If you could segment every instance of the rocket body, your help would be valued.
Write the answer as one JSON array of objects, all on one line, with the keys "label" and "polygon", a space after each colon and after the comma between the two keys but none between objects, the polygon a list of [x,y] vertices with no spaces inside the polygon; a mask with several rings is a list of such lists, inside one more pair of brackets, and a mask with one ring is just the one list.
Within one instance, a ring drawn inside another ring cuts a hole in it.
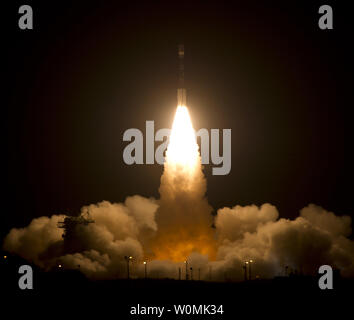
[{"label": "rocket body", "polygon": [[178,47],[179,68],[179,87],[177,90],[177,102],[178,106],[186,106],[186,90],[184,86],[184,45],[182,44],[181,43]]}]

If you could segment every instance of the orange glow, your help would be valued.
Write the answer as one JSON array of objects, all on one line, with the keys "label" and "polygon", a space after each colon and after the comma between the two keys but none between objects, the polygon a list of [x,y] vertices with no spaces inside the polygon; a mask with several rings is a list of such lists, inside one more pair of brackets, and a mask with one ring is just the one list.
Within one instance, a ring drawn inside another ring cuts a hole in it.
[{"label": "orange glow", "polygon": [[171,260],[175,262],[181,262],[186,260],[191,253],[196,252],[201,254],[208,255],[209,259],[215,260],[216,251],[215,247],[214,232],[212,228],[212,209],[209,205],[205,197],[206,183],[202,170],[201,162],[198,145],[190,116],[187,107],[178,105],[172,127],[168,148],[166,152],[166,161],[164,165],[164,172],[161,178],[159,210],[156,213],[156,220],[158,227],[156,234],[152,242],[152,253],[150,258],[161,260]]},{"label": "orange glow", "polygon": [[209,241],[206,237],[205,239],[196,239],[184,240],[182,239],[175,242],[172,242],[168,245],[155,246],[154,251],[155,255],[154,258],[158,260],[171,260],[175,262],[180,262],[185,260],[191,253],[196,252],[208,256],[210,260],[215,260],[215,248],[214,244]]}]

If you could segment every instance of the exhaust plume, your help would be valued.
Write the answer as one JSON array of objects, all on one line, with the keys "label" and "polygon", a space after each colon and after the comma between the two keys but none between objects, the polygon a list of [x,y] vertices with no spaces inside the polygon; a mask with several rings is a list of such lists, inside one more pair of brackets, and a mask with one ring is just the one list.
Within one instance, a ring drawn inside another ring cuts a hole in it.
[{"label": "exhaust plume", "polygon": [[144,277],[144,268],[143,261],[147,261],[148,276],[155,278],[186,278],[186,274],[193,272],[194,280],[201,275],[201,280],[243,280],[243,267],[246,261],[252,260],[252,273],[254,277],[267,278],[286,273],[297,272],[307,274],[316,274],[320,265],[327,264],[340,269],[343,276],[354,277],[354,241],[350,240],[351,231],[351,217],[337,215],[313,204],[300,210],[300,215],[294,220],[280,218],[277,208],[271,204],[225,207],[218,210],[214,220],[212,214],[212,208],[205,197],[206,189],[206,180],[204,176],[194,130],[186,107],[178,106],[174,120],[159,190],[160,199],[146,198],[138,195],[127,197],[124,203],[112,203],[105,201],[83,207],[79,216],[84,221],[85,217],[89,217],[95,222],[84,224],[74,224],[70,229],[69,235],[63,237],[63,229],[58,228],[58,223],[64,221],[65,215],[35,218],[26,228],[12,228],[5,238],[3,248],[10,252],[15,253],[47,270],[57,267],[60,263],[63,268],[78,269],[90,278],[101,279],[126,278],[126,256],[131,256],[131,277]]},{"label": "exhaust plume", "polygon": [[158,227],[155,237],[152,242],[152,250],[154,254],[154,258],[171,260],[176,262],[186,260],[189,255],[194,251],[214,257],[215,253],[212,225],[212,209],[205,198],[206,186],[206,181],[202,171],[201,161],[196,140],[195,132],[192,125],[187,108],[179,106],[177,109],[171,132],[170,141],[166,153],[166,161],[164,165],[164,171],[161,178],[159,207],[156,213],[156,220]]}]

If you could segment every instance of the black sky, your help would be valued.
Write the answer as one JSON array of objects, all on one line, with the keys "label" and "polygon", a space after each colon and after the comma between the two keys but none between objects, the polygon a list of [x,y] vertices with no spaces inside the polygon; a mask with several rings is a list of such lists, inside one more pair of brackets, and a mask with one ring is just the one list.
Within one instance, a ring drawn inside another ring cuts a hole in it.
[{"label": "black sky", "polygon": [[[6,33],[3,39],[5,94],[3,106],[6,166],[3,217],[1,236],[11,228],[24,226],[34,217],[62,213],[77,214],[81,206],[104,200],[119,202],[134,194],[157,197],[162,167],[157,165],[128,166],[123,162],[122,153],[126,143],[121,140],[127,128],[144,128],[146,120],[155,120],[156,129],[170,127],[175,112],[178,64],[176,49],[179,42],[185,43],[185,70],[188,104],[195,128],[232,128],[232,170],[228,176],[212,176],[210,167],[206,168],[209,201],[215,209],[225,206],[271,203],[278,207],[281,217],[294,218],[307,203],[315,203],[338,214],[353,215],[352,195],[353,167],[352,145],[353,69],[353,30],[350,10],[345,3],[297,1],[284,2],[213,2],[171,3],[98,1],[94,2],[32,2],[34,13],[34,30],[24,31],[17,29],[18,7],[25,3],[8,1],[1,5]],[[323,4],[332,4],[334,12],[334,30],[323,31],[318,28],[318,7]]]}]

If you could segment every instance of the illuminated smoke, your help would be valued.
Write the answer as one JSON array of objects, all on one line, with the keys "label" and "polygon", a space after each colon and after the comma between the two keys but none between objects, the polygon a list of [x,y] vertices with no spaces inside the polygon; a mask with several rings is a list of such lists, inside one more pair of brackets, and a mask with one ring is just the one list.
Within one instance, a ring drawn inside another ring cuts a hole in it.
[{"label": "illuminated smoke", "polygon": [[65,215],[35,218],[26,228],[12,228],[4,240],[3,249],[17,254],[47,270],[60,265],[64,268],[79,269],[90,278],[126,278],[126,265],[125,256],[132,256],[131,267],[131,277],[144,277],[143,261],[147,260],[148,276],[155,278],[185,278],[185,260],[194,271],[194,279],[198,278],[200,273],[202,280],[228,280],[239,281],[243,279],[243,267],[246,261],[252,260],[252,273],[254,277],[267,278],[288,272],[315,274],[320,265],[327,264],[340,269],[343,276],[354,277],[354,241],[350,240],[351,230],[351,218],[347,216],[338,216],[318,206],[312,204],[300,210],[300,216],[294,220],[280,218],[277,208],[269,204],[231,207],[218,209],[215,221],[212,216],[212,209],[205,197],[206,189],[206,181],[202,171],[201,161],[191,120],[186,107],[177,107],[159,190],[161,199],[145,198],[137,195],[127,198],[124,203],[111,203],[107,201],[83,207],[79,216],[88,216],[95,221],[86,225],[77,225],[71,232],[71,237],[63,239],[63,229],[58,228],[58,222],[64,221]]},{"label": "illuminated smoke", "polygon": [[[218,260],[215,264],[216,273],[220,278],[224,275],[232,279],[242,280],[241,268],[245,261],[251,259],[255,261],[253,267],[254,275],[258,274],[262,277],[272,277],[276,275],[284,275],[286,269],[290,272],[295,272],[307,274],[316,274],[320,265],[327,264],[341,270],[342,275],[354,277],[354,242],[346,238],[351,232],[351,219],[348,215],[340,217],[318,206],[311,204],[300,211],[300,216],[294,220],[284,219],[278,219],[278,210],[273,206],[266,204],[261,207],[252,206],[228,208],[219,209],[215,222],[221,243],[218,248]],[[235,232],[231,232],[234,227]]]},{"label": "illuminated smoke", "polygon": [[177,109],[171,132],[170,141],[166,153],[166,161],[164,165],[164,171],[161,178],[159,207],[156,213],[156,220],[158,227],[156,235],[152,243],[152,251],[156,259],[171,260],[177,262],[186,260],[189,255],[193,252],[198,252],[209,255],[210,259],[214,257],[215,242],[213,238],[213,230],[211,227],[213,222],[211,213],[212,209],[205,198],[206,186],[206,181],[202,171],[201,161],[194,131],[187,108],[180,106]]}]

